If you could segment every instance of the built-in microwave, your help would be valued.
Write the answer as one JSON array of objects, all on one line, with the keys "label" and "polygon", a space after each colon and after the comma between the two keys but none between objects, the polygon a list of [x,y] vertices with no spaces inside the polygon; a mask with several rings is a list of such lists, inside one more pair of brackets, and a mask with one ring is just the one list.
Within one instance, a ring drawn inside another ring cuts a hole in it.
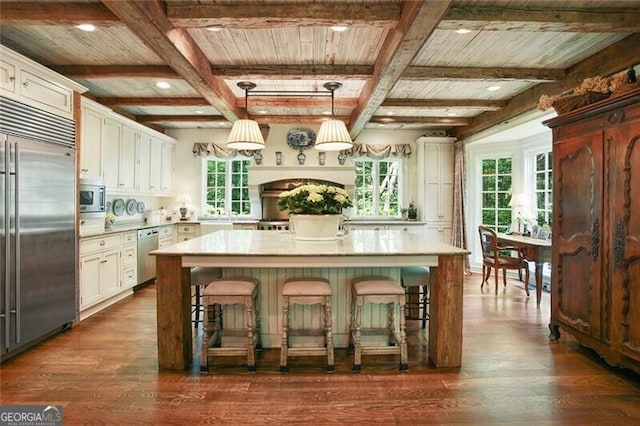
[{"label": "built-in microwave", "polygon": [[99,180],[85,179],[80,179],[79,186],[79,212],[81,217],[97,217],[106,215],[106,188],[103,182]]}]

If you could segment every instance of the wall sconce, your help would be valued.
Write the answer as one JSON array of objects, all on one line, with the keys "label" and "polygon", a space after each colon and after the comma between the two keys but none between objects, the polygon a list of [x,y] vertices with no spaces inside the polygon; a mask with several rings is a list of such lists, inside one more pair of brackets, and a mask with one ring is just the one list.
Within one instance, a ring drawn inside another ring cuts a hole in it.
[{"label": "wall sconce", "polygon": [[276,154],[276,165],[281,165],[282,163],[282,152],[280,151],[276,151],[275,156]]},{"label": "wall sconce", "polygon": [[318,155],[318,159],[319,165],[324,166],[325,164],[326,157],[326,153],[324,152],[319,152]]},{"label": "wall sconce", "polygon": [[344,152],[340,152],[337,157],[338,161],[338,162],[340,165],[344,165],[346,161],[347,157],[345,153]]},{"label": "wall sconce", "polygon": [[304,165],[306,159],[306,155],[304,154],[302,150],[301,149],[299,153],[297,156],[298,161],[299,165]]},{"label": "wall sconce", "polygon": [[257,165],[261,165],[262,163],[263,158],[262,154],[258,151],[254,153],[254,160],[256,164]]}]

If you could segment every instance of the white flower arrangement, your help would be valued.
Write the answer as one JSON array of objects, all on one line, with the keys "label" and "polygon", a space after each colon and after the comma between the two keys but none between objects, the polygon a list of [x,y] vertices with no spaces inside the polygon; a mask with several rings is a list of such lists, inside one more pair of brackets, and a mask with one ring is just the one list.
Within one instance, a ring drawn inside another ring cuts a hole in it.
[{"label": "white flower arrangement", "polygon": [[353,207],[353,205],[349,198],[348,194],[344,189],[329,185],[321,184],[313,184],[309,183],[298,187],[292,190],[283,192],[279,195],[278,204],[278,208],[283,211],[288,209],[290,213],[297,214],[310,214],[314,215],[329,214],[341,214],[343,208]]}]

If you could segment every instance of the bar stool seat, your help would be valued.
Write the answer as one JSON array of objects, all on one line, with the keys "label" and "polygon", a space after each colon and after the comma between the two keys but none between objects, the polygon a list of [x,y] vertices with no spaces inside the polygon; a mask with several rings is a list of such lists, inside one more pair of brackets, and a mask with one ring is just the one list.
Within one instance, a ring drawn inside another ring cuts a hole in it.
[{"label": "bar stool seat", "polygon": [[[206,313],[213,307],[213,315],[205,315],[201,353],[201,370],[208,371],[209,367],[209,357],[222,356],[241,356],[246,355],[248,372],[256,372],[255,357],[255,350],[261,348],[260,333],[259,290],[259,281],[254,278],[241,277],[229,278],[224,277],[211,282],[204,288],[202,295]],[[224,307],[228,305],[243,305],[245,314],[244,329],[234,329],[223,327]],[[241,344],[223,346],[223,337],[246,336],[246,340]],[[214,328],[209,327],[213,316]]]},{"label": "bar stool seat", "polygon": [[[352,280],[352,299],[350,344],[354,349],[353,372],[361,372],[361,358],[363,354],[377,355],[388,354],[400,354],[399,371],[404,372],[408,371],[408,359],[406,337],[406,326],[404,313],[405,307],[405,289],[389,277],[362,277]],[[363,308],[366,303],[375,304],[386,304],[388,311],[386,329],[377,329],[363,326]],[[386,336],[388,344],[386,346],[362,343],[362,334],[382,334]],[[399,326],[397,331],[395,326],[396,320]]]},{"label": "bar stool seat", "polygon": [[[430,270],[428,267],[416,266],[411,267],[401,267],[401,285],[406,289],[406,298],[405,315],[406,319],[422,321],[422,329],[426,329],[426,322],[429,318],[429,312]],[[417,293],[412,290],[417,289]]]},{"label": "bar stool seat", "polygon": [[[327,372],[335,372],[334,351],[332,328],[332,290],[328,280],[321,278],[293,278],[286,280],[282,292],[283,299],[282,318],[283,329],[281,347],[280,372],[284,373],[288,372],[287,359],[292,356],[327,356]],[[289,309],[291,305],[321,305],[324,309],[324,328],[315,329],[290,329]],[[292,334],[299,336],[324,336],[323,343],[312,346],[292,346],[290,338]]]}]

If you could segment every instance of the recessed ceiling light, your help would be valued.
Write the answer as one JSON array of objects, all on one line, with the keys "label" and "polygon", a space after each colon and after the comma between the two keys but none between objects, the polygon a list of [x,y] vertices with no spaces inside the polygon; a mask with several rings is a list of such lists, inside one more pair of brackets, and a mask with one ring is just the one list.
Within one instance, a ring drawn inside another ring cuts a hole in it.
[{"label": "recessed ceiling light", "polygon": [[459,34],[466,34],[471,32],[471,30],[463,28],[459,28],[461,29],[457,29],[455,32]]},{"label": "recessed ceiling light", "polygon": [[164,81],[160,81],[156,83],[156,85],[158,88],[167,89],[171,88],[171,86],[168,82]]},{"label": "recessed ceiling light", "polygon": [[330,111],[323,111],[322,114],[325,115],[332,115],[332,112]]},{"label": "recessed ceiling light", "polygon": [[447,116],[457,116],[457,113],[453,112],[449,112],[448,114],[447,112]]},{"label": "recessed ceiling light", "polygon": [[501,86],[499,86],[495,85],[497,86],[493,86],[487,87],[488,92],[489,91],[496,91],[501,89]]},{"label": "recessed ceiling light", "polygon": [[197,114],[203,114],[203,111],[199,110],[198,110],[193,111]]},{"label": "recessed ceiling light", "polygon": [[267,114],[267,111],[265,110],[259,110],[258,113],[261,114]]},{"label": "recessed ceiling light", "polygon": [[219,32],[223,31],[224,28],[219,26],[212,26],[205,28],[208,30],[206,31],[215,32]]},{"label": "recessed ceiling light", "polygon": [[76,28],[86,32],[92,32],[96,30],[96,29],[95,25],[88,23],[84,23],[86,24],[82,24],[76,25]]},{"label": "recessed ceiling light", "polygon": [[395,112],[393,111],[390,111],[386,112],[387,117],[388,116],[392,116],[395,115]]},{"label": "recessed ceiling light", "polygon": [[330,29],[335,32],[343,32],[347,30],[348,28],[348,26],[342,25],[333,25],[335,26],[331,26]]}]

